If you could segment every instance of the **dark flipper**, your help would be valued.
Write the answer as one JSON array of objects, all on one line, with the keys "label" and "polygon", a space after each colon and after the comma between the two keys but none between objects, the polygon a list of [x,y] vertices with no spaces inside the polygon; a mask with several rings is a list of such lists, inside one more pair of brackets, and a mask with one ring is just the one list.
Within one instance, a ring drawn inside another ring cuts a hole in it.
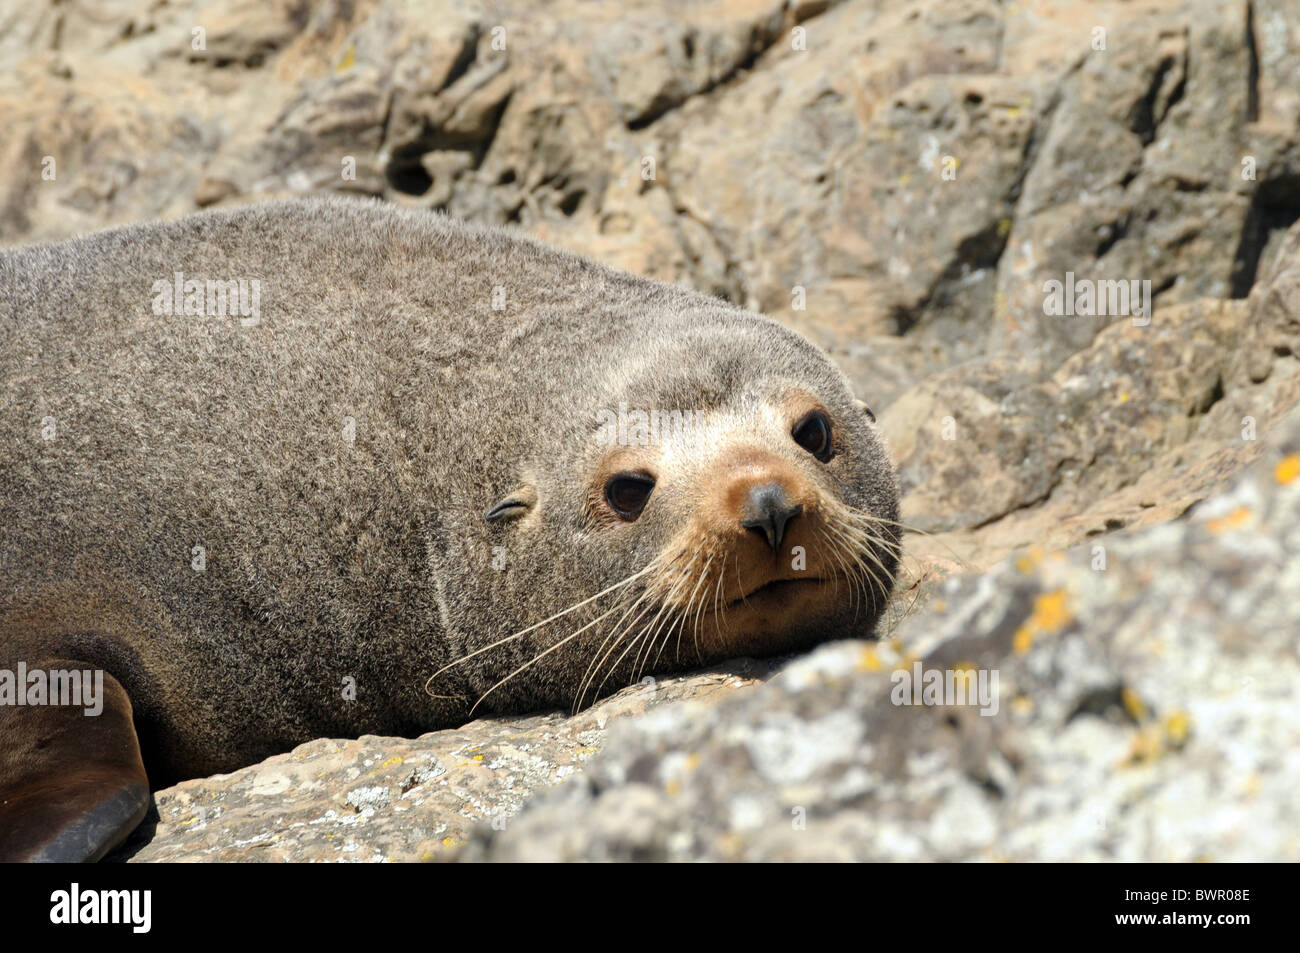
[{"label": "dark flipper", "polygon": [[[120,843],[143,820],[150,802],[149,789],[132,720],[132,706],[124,689],[111,675],[103,673],[102,712],[88,716],[84,706],[56,705],[0,706],[0,861],[80,862],[98,860]],[[28,662],[28,670],[89,671],[95,666],[63,658]]]}]

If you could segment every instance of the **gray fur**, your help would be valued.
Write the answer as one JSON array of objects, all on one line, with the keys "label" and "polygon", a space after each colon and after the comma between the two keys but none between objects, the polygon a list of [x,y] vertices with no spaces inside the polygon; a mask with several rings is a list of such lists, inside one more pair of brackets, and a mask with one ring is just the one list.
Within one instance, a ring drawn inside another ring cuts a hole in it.
[{"label": "gray fur", "polygon": [[[665,492],[636,524],[603,528],[583,515],[596,409],[629,405],[704,409],[741,419],[743,391],[770,396],[795,383],[816,393],[841,426],[845,446],[834,471],[816,476],[830,493],[887,520],[897,520],[897,487],[877,432],[856,407],[846,379],[813,344],[775,322],[702,295],[620,273],[512,234],[369,202],[311,200],[269,204],[105,231],[67,242],[0,253],[0,662],[60,655],[100,664],[119,679],[131,698],[153,783],[233,769],[313,737],[424,731],[459,722],[481,692],[571,629],[547,628],[446,672],[426,694],[425,681],[437,669],[626,577],[654,557],[689,504]],[[261,323],[247,328],[235,317],[155,316],[151,286],[178,271],[197,279],[257,278],[261,283]],[[500,712],[569,704],[601,632],[543,660],[490,696],[485,705]],[[488,522],[483,513],[524,484],[536,488],[537,504],[527,517]],[[868,634],[875,615],[792,636],[791,648],[824,638]],[[660,670],[697,662],[665,652]],[[190,567],[196,544],[206,548],[206,571]],[[341,699],[345,676],[356,681],[356,701]],[[492,569],[493,547],[504,547],[507,569]],[[343,438],[346,417],[356,418],[355,442]],[[491,307],[496,286],[505,289],[505,310]],[[42,437],[43,418],[54,420],[55,439]]]}]

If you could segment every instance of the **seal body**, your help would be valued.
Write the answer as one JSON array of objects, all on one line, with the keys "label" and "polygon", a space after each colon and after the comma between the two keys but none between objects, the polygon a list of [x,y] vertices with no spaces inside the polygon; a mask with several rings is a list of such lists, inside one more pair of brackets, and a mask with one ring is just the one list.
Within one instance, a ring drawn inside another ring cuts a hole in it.
[{"label": "seal body", "polygon": [[[517,236],[366,201],[314,200],[263,205],[107,231],[68,242],[0,252],[0,670],[55,659],[105,672],[122,689],[152,786],[237,768],[314,737],[417,733],[465,721],[471,713],[582,704],[635,676],[732,656],[791,651],[825,639],[870,634],[892,582],[896,560],[897,486],[877,432],[838,370],[811,342],[773,321],[704,296],[620,273]],[[0,785],[28,785],[41,766],[37,751],[0,763]]]}]

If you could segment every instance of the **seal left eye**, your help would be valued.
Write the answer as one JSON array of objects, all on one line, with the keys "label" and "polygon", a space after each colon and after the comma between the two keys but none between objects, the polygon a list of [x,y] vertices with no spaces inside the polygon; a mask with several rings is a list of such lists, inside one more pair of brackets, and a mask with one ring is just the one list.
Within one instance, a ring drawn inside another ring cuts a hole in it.
[{"label": "seal left eye", "polygon": [[831,426],[825,414],[820,411],[812,411],[803,417],[792,430],[792,437],[803,448],[823,462],[828,461],[832,455]]},{"label": "seal left eye", "polygon": [[621,473],[612,477],[607,481],[605,489],[606,500],[610,506],[619,516],[629,520],[635,519],[646,505],[655,485],[654,479],[647,474],[637,473]]}]

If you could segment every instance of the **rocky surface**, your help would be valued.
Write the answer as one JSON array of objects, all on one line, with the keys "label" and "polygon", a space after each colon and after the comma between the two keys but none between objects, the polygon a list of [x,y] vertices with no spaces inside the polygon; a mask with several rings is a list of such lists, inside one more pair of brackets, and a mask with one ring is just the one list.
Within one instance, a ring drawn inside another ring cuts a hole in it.
[{"label": "rocky surface", "polygon": [[[590,0],[159,0],[56,4],[0,0],[1,244],[57,239],[108,225],[299,193],[343,191],[518,228],[621,267],[716,294],[779,317],[825,345],[879,416],[900,471],[909,550],[897,611],[903,645],[948,625],[928,595],[947,572],[967,571],[972,591],[1015,593],[1045,572],[1043,586],[1117,575],[1066,577],[1085,555],[1044,561],[1024,580],[1003,560],[1056,551],[1147,545],[1172,575],[1195,570],[1153,540],[1199,539],[1212,566],[1252,532],[1265,552],[1269,527],[1253,523],[1219,536],[1180,516],[1255,463],[1300,394],[1300,4],[1297,0],[1028,0],[672,0],[631,9]],[[422,858],[468,840],[471,823],[507,815],[603,745],[616,773],[622,742],[592,735],[587,713],[475,724],[411,741],[320,742],[246,771],[160,792],[154,837],[134,857]],[[1037,736],[1068,735],[1081,762],[1098,771],[1123,724],[1058,715],[1079,700],[1073,686],[1034,683],[1027,656],[1008,660],[1005,676],[1037,700],[1003,733],[1028,752],[981,808],[951,766],[934,767],[934,798],[903,803],[919,782],[910,775],[850,779],[859,793],[839,801],[820,765],[801,803],[846,823],[841,849],[854,856],[993,856],[969,831],[993,832],[1005,856],[1048,856],[1031,831],[1064,821],[1068,776]],[[780,838],[767,817],[752,837],[721,814],[674,814],[695,790],[680,777],[684,800],[656,801],[634,784],[621,808],[598,791],[562,795],[654,821],[650,841],[536,835],[552,854],[775,856],[831,841]],[[1126,824],[1157,826],[1156,801],[1121,782],[1153,770],[1152,792],[1182,776],[1206,808],[1243,810],[1249,799],[1191,756],[1225,750],[1226,723],[1209,718],[1185,745],[1097,787],[1120,799],[1103,809],[1111,826],[1071,841],[1082,855],[1155,856],[1174,842]],[[661,685],[656,700],[685,693],[741,732],[757,730],[763,705],[819,708],[788,685],[737,689],[709,674]],[[1058,315],[1045,309],[1046,282],[1079,279],[1150,281],[1153,314]],[[838,646],[798,664],[827,667],[826,712],[858,710],[870,726],[906,716],[879,712],[869,683],[846,675],[866,649]],[[1107,618],[1104,602],[1161,615],[1171,594],[1150,585],[1136,593],[1079,589],[1072,618]],[[1226,618],[1167,681],[1189,692],[1201,664],[1234,671]],[[1212,856],[1282,855],[1295,818],[1274,813],[1272,854],[1247,838],[1187,838]],[[739,755],[719,746],[700,764],[730,811]],[[607,712],[628,725],[627,750],[651,750],[655,712],[623,720],[635,690]],[[1108,668],[1154,712],[1189,704],[1140,686],[1142,668]],[[524,856],[514,827],[471,845],[466,856]],[[1239,729],[1262,751],[1274,710],[1261,701]],[[759,765],[750,777],[764,811],[789,802]],[[1260,798],[1292,774],[1284,761],[1258,761]],[[1108,631],[1079,629],[1081,659],[1106,658]],[[915,714],[908,736],[942,754],[941,731]],[[873,727],[849,753],[895,758]],[[876,829],[852,812],[867,804],[903,811]],[[945,848],[937,836],[947,815],[974,819]],[[1008,617],[1020,609],[988,603],[978,618]],[[667,783],[669,751],[644,784]],[[1281,650],[1262,635],[1254,663]],[[518,821],[541,826],[556,806]],[[478,744],[489,769],[464,754]]]},{"label": "rocky surface", "polygon": [[[613,728],[604,753],[571,782],[528,803],[502,830],[480,829],[460,857],[481,860],[1022,860],[1223,861],[1300,859],[1300,726],[1294,685],[1300,677],[1300,463],[1300,413],[1295,413],[1257,466],[1183,520],[1060,553],[1028,552],[983,574],[952,577],[936,588],[929,606],[904,622],[890,643],[834,642],[797,661],[760,687],[660,708]],[[897,704],[895,674],[920,670],[998,672],[988,706]]]},{"label": "rocky surface", "polygon": [[445,859],[467,842],[476,824],[503,826],[529,796],[572,777],[601,746],[611,723],[671,702],[705,698],[756,682],[771,671],[771,662],[739,660],[705,672],[660,680],[649,678],[575,715],[559,712],[512,719],[486,719],[409,740],[368,736],[355,740],[317,740],[234,773],[184,782],[157,794],[149,819],[110,861],[424,861]]}]

